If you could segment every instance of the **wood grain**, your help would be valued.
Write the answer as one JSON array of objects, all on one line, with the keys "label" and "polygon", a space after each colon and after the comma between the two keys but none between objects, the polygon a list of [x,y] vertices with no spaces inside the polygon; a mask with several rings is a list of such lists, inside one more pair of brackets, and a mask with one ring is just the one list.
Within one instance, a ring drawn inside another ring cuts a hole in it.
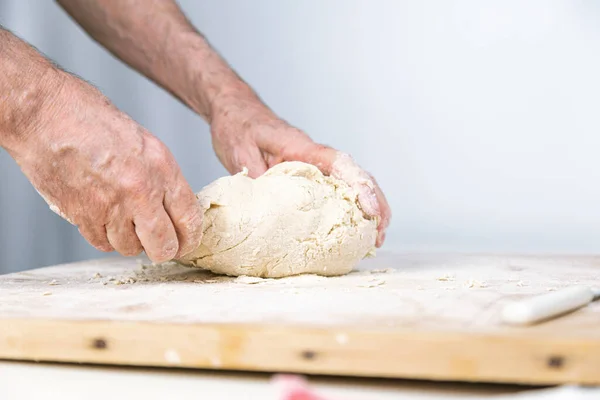
[{"label": "wood grain", "polygon": [[[423,379],[547,384],[568,383],[600,384],[600,310],[597,303],[560,319],[528,328],[513,328],[499,324],[496,311],[507,300],[572,284],[595,284],[600,274],[598,257],[423,256],[385,254],[380,258],[366,261],[357,272],[341,278],[304,277],[261,281],[251,284],[239,279],[220,277],[176,266],[152,267],[141,275],[136,260],[114,259],[59,266],[0,277],[0,358],[23,360],[241,370]],[[135,284],[114,284],[136,276]],[[473,287],[474,279],[487,285]],[[339,309],[339,296],[347,303]]]}]

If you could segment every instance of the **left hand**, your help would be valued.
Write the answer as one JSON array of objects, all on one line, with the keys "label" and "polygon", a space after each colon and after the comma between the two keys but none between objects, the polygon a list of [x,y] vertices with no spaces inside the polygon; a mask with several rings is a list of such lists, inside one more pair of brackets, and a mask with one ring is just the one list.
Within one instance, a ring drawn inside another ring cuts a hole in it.
[{"label": "left hand", "polygon": [[315,165],[326,175],[330,175],[345,181],[358,192],[359,205],[368,218],[378,218],[378,234],[375,246],[381,247],[385,239],[385,231],[391,219],[391,210],[385,197],[374,178],[356,164],[350,156],[329,147],[316,143],[307,135],[279,118],[254,96],[238,96],[230,99],[212,115],[211,130],[213,146],[218,158],[228,171],[233,174],[241,171],[244,167],[248,168],[250,176],[256,178],[273,166],[284,161],[301,161]]}]

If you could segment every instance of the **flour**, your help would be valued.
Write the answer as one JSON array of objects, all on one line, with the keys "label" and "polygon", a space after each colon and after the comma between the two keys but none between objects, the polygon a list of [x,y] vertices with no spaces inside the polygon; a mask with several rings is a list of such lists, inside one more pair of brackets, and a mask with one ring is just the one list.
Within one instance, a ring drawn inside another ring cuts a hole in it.
[{"label": "flour", "polygon": [[324,175],[314,166],[299,162],[286,162],[277,165],[255,180],[247,176],[247,170],[233,176],[221,178],[204,188],[197,196],[204,212],[203,229],[203,239],[198,249],[180,261],[185,264],[207,269],[216,273],[235,276],[280,277],[309,273],[329,276],[342,275],[351,271],[361,259],[373,254],[376,237],[377,220],[366,218],[358,205],[357,191],[340,179]]},{"label": "flour", "polygon": [[[170,262],[156,265],[141,265],[131,258],[106,258],[0,276],[0,319],[53,319],[105,321],[142,321],[154,323],[199,324],[275,324],[306,325],[312,327],[337,327],[331,338],[348,327],[379,328],[392,321],[404,329],[463,330],[474,331],[481,328],[488,333],[500,325],[498,309],[508,299],[547,293],[547,287],[562,288],[575,276],[582,285],[595,286],[599,278],[600,256],[556,257],[458,256],[440,254],[424,255],[401,255],[381,251],[377,258],[364,260],[352,273],[336,277],[300,275],[278,279],[265,279],[257,284],[241,284],[234,278]],[[578,312],[577,317],[582,326],[595,327],[600,317],[600,302],[595,302]],[[509,260],[518,261],[525,267],[519,278],[532,283],[526,287],[518,287],[507,279],[515,273],[510,269]],[[488,283],[488,287],[480,289],[469,288],[463,284],[468,278]],[[440,282],[435,279],[446,274],[454,274],[455,282]],[[368,288],[373,278],[384,280],[384,285]],[[131,277],[137,281],[132,284],[114,285],[114,280],[129,281]],[[53,278],[62,284],[57,286],[46,285]],[[105,277],[98,279],[90,279],[97,271]],[[378,274],[371,271],[388,269],[392,271]]]}]

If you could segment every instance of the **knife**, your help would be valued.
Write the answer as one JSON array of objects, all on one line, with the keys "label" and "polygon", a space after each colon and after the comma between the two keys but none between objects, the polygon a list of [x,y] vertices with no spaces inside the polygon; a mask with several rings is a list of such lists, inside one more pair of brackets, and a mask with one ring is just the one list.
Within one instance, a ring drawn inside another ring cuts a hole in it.
[{"label": "knife", "polygon": [[501,315],[502,321],[507,324],[514,325],[529,325],[561,316],[576,310],[596,300],[600,299],[600,289],[581,286],[573,286],[550,293],[532,297],[510,303],[504,306]]}]

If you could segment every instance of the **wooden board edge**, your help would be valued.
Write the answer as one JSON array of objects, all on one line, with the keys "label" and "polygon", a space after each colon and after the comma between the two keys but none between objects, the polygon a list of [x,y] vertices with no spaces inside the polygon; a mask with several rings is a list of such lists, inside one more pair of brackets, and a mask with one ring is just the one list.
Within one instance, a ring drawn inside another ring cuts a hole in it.
[{"label": "wooden board edge", "polygon": [[600,338],[574,338],[505,336],[481,333],[462,333],[350,329],[346,328],[311,328],[281,325],[263,326],[256,325],[176,324],[161,323],[19,319],[0,319],[0,359],[119,365],[275,372],[348,376],[526,384],[600,384]]}]

